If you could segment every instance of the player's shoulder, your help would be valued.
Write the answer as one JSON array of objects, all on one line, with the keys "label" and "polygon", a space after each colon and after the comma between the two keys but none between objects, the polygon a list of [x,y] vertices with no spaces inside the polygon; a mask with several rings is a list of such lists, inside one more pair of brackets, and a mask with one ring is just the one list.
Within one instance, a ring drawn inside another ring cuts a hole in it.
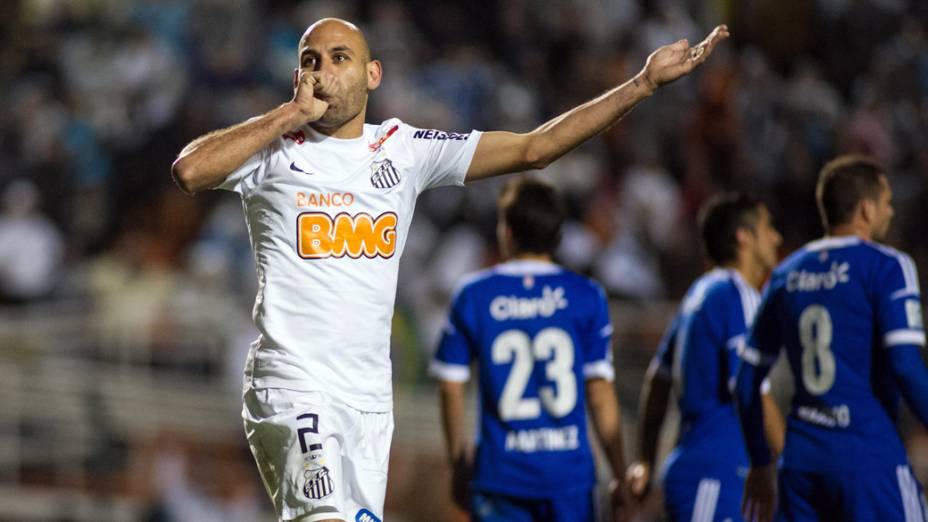
[{"label": "player's shoulder", "polygon": [[604,287],[596,280],[590,277],[559,265],[555,265],[559,269],[554,274],[562,284],[569,285],[576,291],[584,292],[597,295],[605,299],[607,294]]},{"label": "player's shoulder", "polygon": [[826,237],[810,242],[791,257],[799,261],[812,257],[827,259],[827,255],[831,252],[840,253],[844,258],[853,262],[866,263],[876,263],[882,265],[899,265],[906,269],[908,265],[914,266],[910,257],[904,252],[884,244],[854,236],[842,236],[840,237]]},{"label": "player's shoulder", "polygon": [[726,287],[732,284],[732,270],[726,269],[727,268],[716,267],[704,273],[697,278],[691,286],[691,288],[703,287],[715,289],[722,287]]},{"label": "player's shoulder", "polygon": [[687,291],[682,304],[683,311],[692,311],[700,308],[709,300],[713,301],[727,299],[737,291],[735,285],[731,271],[723,268],[715,268],[706,272],[697,278],[690,286]]},{"label": "player's shoulder", "polygon": [[910,265],[914,267],[914,263],[911,257],[906,253],[890,246],[875,242],[869,241],[862,241],[862,250],[866,251],[880,262],[884,263],[906,265]]},{"label": "player's shoulder", "polygon": [[494,269],[495,267],[488,268],[469,273],[462,277],[455,288],[452,293],[452,301],[457,301],[467,295],[481,290],[492,285],[492,279],[497,276]]},{"label": "player's shoulder", "polygon": [[436,129],[420,127],[409,123],[404,122],[397,118],[392,118],[382,123],[376,131],[381,134],[385,134],[395,127],[397,128],[396,132],[401,138],[409,143],[427,143],[433,141],[445,141],[450,140],[463,141],[467,140],[471,133],[469,132],[454,132]]},{"label": "player's shoulder", "polygon": [[828,259],[832,252],[841,252],[842,256],[853,255],[860,249],[863,240],[855,236],[843,236],[841,237],[825,237],[810,241],[790,254],[775,267],[771,275],[771,284],[775,286],[779,281],[787,279],[789,274],[795,271],[808,262],[815,259],[819,260]]}]

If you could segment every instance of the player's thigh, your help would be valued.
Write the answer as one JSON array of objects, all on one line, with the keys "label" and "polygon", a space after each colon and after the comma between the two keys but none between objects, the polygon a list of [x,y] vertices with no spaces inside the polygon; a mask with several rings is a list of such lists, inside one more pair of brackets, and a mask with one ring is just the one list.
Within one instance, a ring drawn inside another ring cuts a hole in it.
[{"label": "player's thigh", "polygon": [[324,393],[304,393],[274,389],[247,390],[244,396],[243,417],[247,439],[268,492],[281,519],[311,522],[332,519],[347,519],[345,497],[345,472],[341,457],[345,434],[353,426],[350,416],[340,408],[334,407]]},{"label": "player's thigh", "polygon": [[362,522],[377,522],[383,519],[383,509],[387,484],[389,455],[394,425],[392,412],[375,413],[357,412],[357,423],[347,438],[343,454],[345,465],[346,503],[350,519]]},{"label": "player's thigh", "polygon": [[504,495],[486,492],[473,492],[471,496],[470,514],[473,522],[534,522],[538,519],[536,513],[545,501],[543,500],[518,498]]},{"label": "player's thigh", "polygon": [[857,477],[842,476],[842,518],[851,521],[860,521],[877,520],[889,522],[924,522],[926,509],[922,490],[908,465],[898,465],[857,473]]},{"label": "player's thigh", "polygon": [[665,508],[669,520],[675,522],[686,522],[741,521],[740,502],[743,491],[743,480],[732,470],[698,475],[668,472],[663,483]]}]

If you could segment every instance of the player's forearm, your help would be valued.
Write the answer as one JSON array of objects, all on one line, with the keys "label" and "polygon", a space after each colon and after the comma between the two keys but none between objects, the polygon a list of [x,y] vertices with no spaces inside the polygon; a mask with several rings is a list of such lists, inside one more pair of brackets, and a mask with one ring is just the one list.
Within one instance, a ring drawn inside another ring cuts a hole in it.
[{"label": "player's forearm", "polygon": [[892,369],[901,391],[912,411],[924,426],[928,427],[928,371],[922,359],[918,345],[897,345],[888,348]]},{"label": "player's forearm", "polygon": [[657,376],[653,367],[647,373],[639,402],[640,410],[638,428],[638,458],[652,469],[655,463],[660,430],[666,415],[671,386],[670,380]]},{"label": "player's forearm", "polygon": [[259,117],[231,127],[210,133],[193,141],[183,149],[172,166],[172,174],[179,187],[186,193],[191,194],[217,186],[225,180],[227,176],[273,140],[283,134],[297,127],[307,120],[307,117],[294,102],[287,102]]},{"label": "player's forearm", "polygon": [[625,461],[621,427],[621,411],[613,389],[612,383],[603,379],[595,379],[587,382],[587,398],[592,418],[594,428],[606,454],[613,472],[614,477],[620,482],[624,479]]},{"label": "player's forearm", "polygon": [[764,420],[764,428],[767,442],[774,456],[781,454],[784,446],[785,434],[785,422],[782,414],[773,397],[770,393],[762,393],[762,404]]},{"label": "player's forearm", "polygon": [[440,384],[440,402],[443,432],[446,444],[448,462],[453,466],[465,448],[465,443],[463,431],[464,415],[464,383],[443,381]]},{"label": "player's forearm", "polygon": [[592,100],[574,108],[541,125],[530,133],[525,156],[528,168],[541,169],[592,137],[602,132],[617,122],[635,106],[654,92],[655,88],[650,82],[645,82],[643,74],[639,75]]},{"label": "player's forearm", "polygon": [[770,450],[767,441],[765,431],[763,404],[761,397],[761,384],[769,369],[764,367],[757,367],[751,364],[744,363],[738,372],[735,389],[735,399],[743,435],[752,467],[758,468],[768,465],[771,460]]}]

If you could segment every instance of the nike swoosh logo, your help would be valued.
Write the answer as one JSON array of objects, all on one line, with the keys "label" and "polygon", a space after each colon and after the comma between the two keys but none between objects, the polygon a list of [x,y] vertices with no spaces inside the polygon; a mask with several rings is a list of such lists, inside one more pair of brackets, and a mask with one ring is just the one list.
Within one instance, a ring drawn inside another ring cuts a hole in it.
[{"label": "nike swoosh logo", "polygon": [[298,167],[294,161],[290,165],[290,169],[294,171],[299,172],[310,175],[313,173],[305,171]]}]

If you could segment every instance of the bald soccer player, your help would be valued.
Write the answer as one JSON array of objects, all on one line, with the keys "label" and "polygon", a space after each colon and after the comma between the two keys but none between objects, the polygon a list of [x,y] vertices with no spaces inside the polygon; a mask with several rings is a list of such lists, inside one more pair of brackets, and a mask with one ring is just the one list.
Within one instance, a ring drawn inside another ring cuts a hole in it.
[{"label": "bald soccer player", "polygon": [[689,73],[708,58],[715,46],[729,35],[726,27],[720,26],[694,48],[685,39],[655,50],[636,77],[526,133],[478,132],[460,133],[418,129],[393,118],[379,124],[365,124],[368,95],[382,83],[382,64],[371,56],[365,37],[355,25],[338,19],[323,19],[311,25],[300,39],[292,99],[262,115],[196,139],[182,150],[171,171],[179,187],[189,194],[218,187],[241,195],[256,262],[259,285],[253,316],[260,333],[245,363],[243,413],[247,438],[265,484],[281,520],[322,521],[377,521],[383,519],[388,457],[393,428],[390,348],[390,330],[399,264],[418,195],[426,189],[531,169],[540,169],[613,124],[657,88]]}]

